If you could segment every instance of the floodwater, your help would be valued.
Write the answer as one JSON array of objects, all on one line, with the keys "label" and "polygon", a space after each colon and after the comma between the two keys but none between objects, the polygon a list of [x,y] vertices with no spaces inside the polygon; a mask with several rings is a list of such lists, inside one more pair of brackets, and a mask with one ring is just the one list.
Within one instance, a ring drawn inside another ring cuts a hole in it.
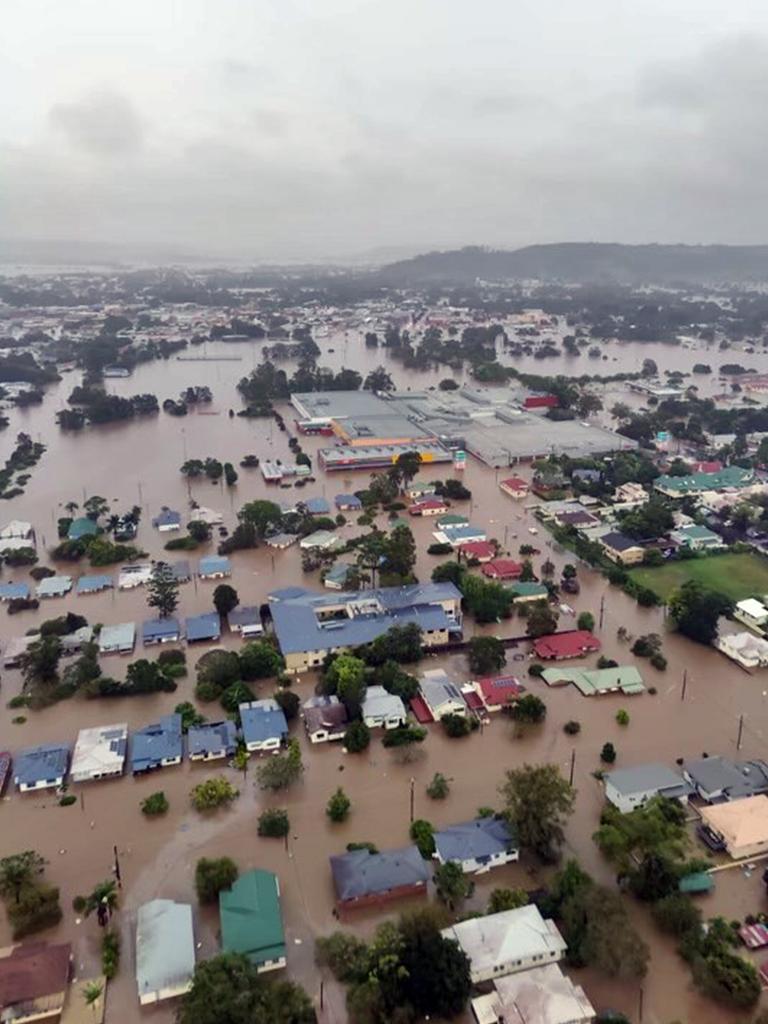
[{"label": "floodwater", "polygon": [[[612,873],[591,841],[603,801],[594,775],[603,743],[611,739],[619,753],[618,765],[712,753],[735,755],[740,716],[744,716],[741,756],[768,757],[768,674],[748,675],[714,651],[665,634],[664,649],[670,665],[664,674],[636,661],[654,695],[583,699],[573,687],[550,690],[538,680],[527,683],[548,702],[547,723],[519,737],[500,719],[465,740],[449,740],[432,727],[421,760],[398,765],[376,738],[365,755],[345,756],[337,746],[311,749],[298,725],[306,769],[302,781],[286,793],[267,797],[255,787],[253,769],[243,778],[230,769],[184,765],[141,780],[127,778],[72,787],[81,801],[62,809],[52,795],[7,795],[0,810],[0,856],[34,847],[48,859],[47,878],[60,887],[64,921],[48,937],[73,941],[78,976],[91,975],[98,965],[99,928],[94,919],[79,921],[71,908],[72,898],[110,875],[116,845],[124,884],[117,924],[124,938],[121,970],[108,995],[107,1020],[127,1024],[146,1019],[161,1024],[172,1021],[172,1008],[140,1011],[135,990],[133,936],[138,905],[161,895],[193,902],[200,959],[217,951],[217,912],[198,909],[193,890],[194,865],[200,856],[232,855],[243,871],[261,865],[280,876],[290,976],[304,984],[319,1004],[323,981],[322,1021],[344,1022],[343,992],[313,967],[313,939],[337,927],[327,858],[351,841],[368,840],[384,848],[408,842],[410,778],[415,778],[416,814],[440,826],[468,818],[480,805],[498,805],[496,790],[505,769],[525,762],[553,762],[567,775],[575,750],[576,811],[567,828],[567,850],[599,879],[610,882]],[[130,379],[107,382],[119,394],[153,391],[161,402],[188,385],[209,384],[215,393],[212,414],[154,418],[66,435],[53,422],[78,376],[67,373],[39,408],[15,412],[1,442],[6,452],[17,430],[25,430],[49,446],[22,496],[2,505],[2,520],[29,519],[36,527],[41,551],[55,543],[55,522],[65,502],[100,493],[120,512],[140,503],[144,514],[137,542],[153,557],[162,557],[164,539],[149,524],[163,503],[184,511],[190,498],[222,511],[230,528],[242,503],[261,496],[286,501],[294,492],[265,486],[258,471],[241,470],[237,487],[186,482],[177,470],[185,458],[213,456],[236,463],[246,454],[287,458],[287,440],[270,421],[229,418],[227,410],[240,408],[234,383],[260,359],[259,344],[208,346],[208,355],[240,355],[242,362],[164,362],[142,365]],[[614,984],[589,972],[574,972],[597,1007],[620,1009],[648,1023],[665,1024],[674,1019],[699,1024],[738,1021],[693,991],[688,972],[642,908],[632,904],[632,916],[654,951],[645,986]],[[175,692],[121,701],[73,699],[41,712],[28,712],[26,724],[15,725],[5,703],[21,689],[19,672],[4,671],[0,712],[0,750],[53,740],[73,743],[79,728],[120,720],[140,727],[193,695],[194,671]],[[533,542],[560,568],[571,557],[550,548],[545,529],[531,537],[532,514],[497,490],[498,473],[470,460],[464,475],[473,495],[468,514],[515,553],[520,543]],[[641,609],[586,568],[581,568],[582,591],[568,603],[603,617],[598,630],[606,654],[624,663],[636,662],[616,636],[619,625],[634,633],[665,630],[662,611]],[[139,621],[149,615],[143,590],[49,601],[39,611],[0,617],[0,644],[47,618],[73,609],[95,622]],[[317,587],[316,576],[302,577],[298,549],[273,553],[266,549],[235,554],[232,581],[243,603],[259,604],[272,587],[305,582]],[[449,374],[444,369],[416,375],[350,337],[323,341],[336,350],[320,362],[368,370],[383,361],[398,385],[423,388]],[[705,913],[736,917],[765,908],[759,869],[748,878],[738,871],[719,873],[716,892],[702,905]],[[242,794],[232,809],[205,818],[190,810],[188,793],[197,780],[220,771],[236,780]],[[677,347],[617,344],[611,370],[635,370],[647,356],[670,368],[700,357]],[[494,886],[537,886],[546,877],[529,863],[499,869],[479,882],[473,904],[480,906]],[[258,839],[255,820],[263,806],[286,806],[292,819],[289,841]],[[319,475],[299,494],[328,496],[362,486],[366,475]],[[198,581],[182,587],[180,615],[210,610],[213,584]],[[329,824],[323,807],[336,786],[343,785],[352,800],[352,813],[344,825]],[[142,797],[162,787],[171,802],[169,815],[149,822],[138,811]],[[437,560],[424,553],[434,524],[417,519],[412,525],[420,551],[417,574],[426,579]],[[423,789],[436,770],[450,776],[452,791],[445,802],[430,802]],[[468,677],[463,655],[430,658],[429,667],[444,664],[459,680]],[[367,935],[385,914],[367,912],[344,923]],[[570,363],[563,359],[518,364],[538,372],[570,372]],[[582,357],[575,372],[610,372],[605,364]],[[516,620],[483,630],[501,635],[524,632]],[[128,659],[112,658],[104,661],[105,672],[121,677]],[[561,731],[568,719],[580,720],[582,731],[574,740]],[[310,694],[315,680],[308,675],[295,684],[302,698]],[[631,723],[623,729],[614,720],[620,706],[630,711]],[[526,662],[510,653],[509,670],[525,674]],[[446,466],[424,469],[424,478],[446,476]],[[301,441],[309,453],[328,441],[320,438]],[[0,921],[0,946],[10,938],[5,920]],[[191,666],[206,647],[188,652]],[[685,699],[681,699],[683,671],[688,671]],[[21,569],[4,578],[25,579]]]}]

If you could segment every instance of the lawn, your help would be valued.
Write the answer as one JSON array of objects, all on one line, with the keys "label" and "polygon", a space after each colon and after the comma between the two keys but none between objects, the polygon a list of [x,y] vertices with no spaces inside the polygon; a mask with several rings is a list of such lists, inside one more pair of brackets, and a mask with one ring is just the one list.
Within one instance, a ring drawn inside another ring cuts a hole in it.
[{"label": "lawn", "polygon": [[671,562],[658,568],[642,567],[631,570],[630,576],[638,583],[654,591],[662,600],[666,600],[671,593],[687,580],[696,579],[706,586],[719,591],[735,601],[743,600],[748,597],[768,594],[768,559],[753,553],[740,553]]}]

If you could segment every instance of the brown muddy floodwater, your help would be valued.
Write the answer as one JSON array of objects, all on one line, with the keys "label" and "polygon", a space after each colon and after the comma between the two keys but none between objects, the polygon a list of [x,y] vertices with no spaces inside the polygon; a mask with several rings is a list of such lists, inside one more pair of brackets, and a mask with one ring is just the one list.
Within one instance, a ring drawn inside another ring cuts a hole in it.
[{"label": "brown muddy floodwater", "polygon": [[[471,817],[480,805],[498,804],[496,790],[506,768],[525,762],[554,762],[567,774],[574,749],[577,809],[567,829],[568,850],[601,880],[612,880],[592,841],[603,800],[594,776],[604,741],[616,744],[620,765],[713,753],[735,755],[739,717],[745,715],[741,755],[768,757],[768,674],[747,675],[715,652],[667,634],[664,647],[670,665],[664,674],[636,662],[656,696],[583,698],[572,687],[548,691],[543,682],[525,679],[548,703],[547,723],[519,738],[500,720],[466,739],[452,742],[433,727],[418,762],[397,765],[377,737],[364,755],[346,757],[336,745],[312,750],[298,725],[306,769],[303,780],[284,795],[266,796],[255,788],[253,769],[244,779],[230,769],[184,765],[141,780],[127,778],[72,787],[81,801],[62,809],[53,795],[6,795],[0,810],[0,856],[33,847],[48,859],[47,877],[61,889],[64,920],[48,937],[73,941],[79,977],[97,970],[99,930],[95,920],[77,920],[71,899],[110,875],[116,844],[124,883],[118,923],[124,939],[120,973],[108,990],[107,1020],[116,1024],[172,1021],[172,1007],[140,1012],[135,989],[133,938],[137,906],[158,895],[193,902],[200,959],[218,951],[216,911],[198,909],[193,890],[194,865],[200,856],[231,855],[243,871],[257,865],[275,871],[280,879],[288,948],[288,972],[319,1000],[321,978],[313,963],[313,939],[337,927],[327,858],[355,839],[387,847],[408,842],[410,777],[416,780],[416,814],[440,826]],[[0,443],[6,453],[17,430],[24,429],[49,447],[22,496],[2,505],[0,520],[27,519],[36,526],[41,552],[55,543],[55,524],[65,502],[101,493],[118,512],[140,503],[144,514],[137,542],[153,557],[161,557],[163,541],[149,523],[163,504],[186,511],[190,497],[222,511],[230,528],[242,503],[257,497],[286,499],[296,492],[266,487],[257,471],[242,470],[236,488],[195,482],[190,491],[177,469],[186,457],[214,456],[237,464],[244,454],[288,458],[287,438],[270,422],[228,418],[228,408],[240,408],[234,383],[260,359],[260,345],[216,345],[208,353],[241,356],[241,362],[163,362],[141,366],[131,379],[107,383],[123,395],[152,390],[160,401],[195,383],[213,387],[215,415],[166,416],[74,434],[60,433],[53,419],[78,377],[67,373],[39,408],[14,412]],[[41,712],[28,712],[26,724],[14,725],[6,702],[22,689],[19,672],[4,671],[0,712],[0,749],[15,750],[35,742],[74,741],[79,728],[121,720],[136,728],[193,696],[193,671],[176,692],[122,701],[73,699]],[[730,1016],[696,993],[671,944],[656,932],[645,909],[631,904],[632,916],[654,951],[642,994],[643,1020],[649,1024],[737,1022],[743,1015]],[[582,592],[569,602],[579,611],[605,612],[599,634],[606,654],[624,663],[636,661],[615,635],[622,624],[633,634],[666,629],[661,610],[643,610],[582,566]],[[464,475],[473,495],[469,515],[515,553],[536,520],[497,490],[499,474],[471,460]],[[39,611],[0,617],[0,645],[52,616],[73,610],[96,622],[112,623],[149,617],[143,591],[49,601]],[[272,587],[298,583],[320,586],[316,577],[303,577],[297,548],[273,554],[265,549],[235,554],[232,581],[243,603],[260,604]],[[644,357],[655,358],[661,367],[684,368],[702,356],[681,348],[612,345],[609,364],[592,360],[531,362],[520,368],[542,372],[604,373],[638,369]],[[749,877],[735,870],[718,874],[717,890],[703,905],[704,913],[737,917],[766,908],[759,869]],[[435,385],[447,371],[415,375],[351,338],[323,341],[336,349],[321,363],[367,370],[383,361],[401,388]],[[189,790],[198,779],[220,771],[236,780],[242,795],[231,810],[203,818],[189,808]],[[637,985],[614,984],[585,971],[575,973],[598,1008],[614,1007],[638,1019],[641,995]],[[480,880],[472,905],[481,906],[494,886],[537,886],[545,875],[526,862],[502,868]],[[256,837],[256,817],[265,805],[288,807],[292,826],[288,843]],[[301,494],[327,496],[363,486],[365,474],[329,476],[321,473]],[[210,609],[213,584],[198,581],[182,587],[181,616]],[[352,799],[352,813],[345,824],[331,826],[323,812],[329,795],[341,783]],[[138,810],[142,797],[162,787],[171,803],[165,819],[148,822]],[[424,554],[433,526],[428,520],[411,523],[420,549],[418,575],[427,579],[436,560]],[[344,1022],[343,993],[326,977],[323,1022]],[[452,778],[452,792],[445,802],[429,802],[423,789],[436,770]],[[367,934],[386,914],[367,912],[344,923]],[[535,541],[559,569],[570,557],[551,548],[542,529]],[[464,657],[435,657],[461,680],[468,676]],[[519,620],[484,629],[500,635],[524,632]],[[105,659],[105,672],[121,677],[128,659]],[[582,722],[575,741],[561,731],[569,718]],[[303,697],[311,693],[315,680],[307,675],[294,684]],[[632,723],[623,729],[614,720],[620,706],[628,709]],[[423,470],[424,478],[446,476],[446,466]],[[311,454],[326,439],[309,439],[304,445]],[[508,667],[525,675],[526,660],[513,661]],[[0,923],[0,945],[10,938],[5,920]],[[682,671],[689,673],[686,698],[681,700]],[[205,650],[189,649],[191,666]],[[26,573],[16,569],[4,578],[23,579]],[[739,361],[758,360],[739,352]]]}]

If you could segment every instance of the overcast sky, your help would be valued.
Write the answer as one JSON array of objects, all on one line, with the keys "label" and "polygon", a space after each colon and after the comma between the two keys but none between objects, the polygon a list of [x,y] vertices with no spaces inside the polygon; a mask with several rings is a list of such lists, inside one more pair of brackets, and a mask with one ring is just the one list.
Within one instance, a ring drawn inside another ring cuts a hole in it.
[{"label": "overcast sky", "polygon": [[761,0],[358,0],[3,0],[0,46],[0,237],[102,241],[257,259],[336,257],[386,247],[444,248],[473,243],[509,247],[541,241],[768,242],[768,4]]}]

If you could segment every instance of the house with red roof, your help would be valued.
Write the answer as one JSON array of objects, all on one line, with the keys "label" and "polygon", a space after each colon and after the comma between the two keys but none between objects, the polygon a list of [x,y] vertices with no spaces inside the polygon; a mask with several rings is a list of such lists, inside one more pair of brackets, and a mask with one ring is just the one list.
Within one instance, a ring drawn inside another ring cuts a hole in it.
[{"label": "house with red roof", "polygon": [[442,499],[435,497],[429,497],[413,502],[408,511],[411,516],[436,516],[446,512],[449,506]]},{"label": "house with red roof", "polygon": [[511,559],[496,558],[488,562],[482,566],[481,572],[487,577],[494,580],[502,581],[514,579],[518,579],[523,569],[522,564]]},{"label": "house with red roof", "polygon": [[525,688],[515,676],[500,676],[498,677],[483,677],[475,681],[475,685],[485,708],[489,712],[496,712],[516,701],[523,693]]},{"label": "house with red roof", "polygon": [[496,546],[489,541],[485,540],[481,541],[471,541],[460,545],[459,550],[461,556],[468,560],[474,559],[481,563],[486,563],[491,561],[494,557],[496,553]]},{"label": "house with red roof", "polygon": [[534,649],[535,655],[543,660],[561,660],[578,657],[599,651],[601,647],[600,641],[588,630],[574,630],[571,631],[543,636],[534,641]]},{"label": "house with red roof", "polygon": [[58,1019],[64,1007],[72,973],[72,952],[70,943],[52,944],[41,942],[31,942],[0,949],[0,1018],[4,1021],[34,1021]]},{"label": "house with red roof", "polygon": [[521,499],[527,496],[529,492],[529,483],[520,477],[512,477],[507,479],[500,481],[499,486],[502,491],[515,499]]},{"label": "house with red roof", "polygon": [[560,403],[557,396],[549,394],[532,394],[525,398],[523,404],[523,408],[527,410],[542,408],[558,408]]}]

